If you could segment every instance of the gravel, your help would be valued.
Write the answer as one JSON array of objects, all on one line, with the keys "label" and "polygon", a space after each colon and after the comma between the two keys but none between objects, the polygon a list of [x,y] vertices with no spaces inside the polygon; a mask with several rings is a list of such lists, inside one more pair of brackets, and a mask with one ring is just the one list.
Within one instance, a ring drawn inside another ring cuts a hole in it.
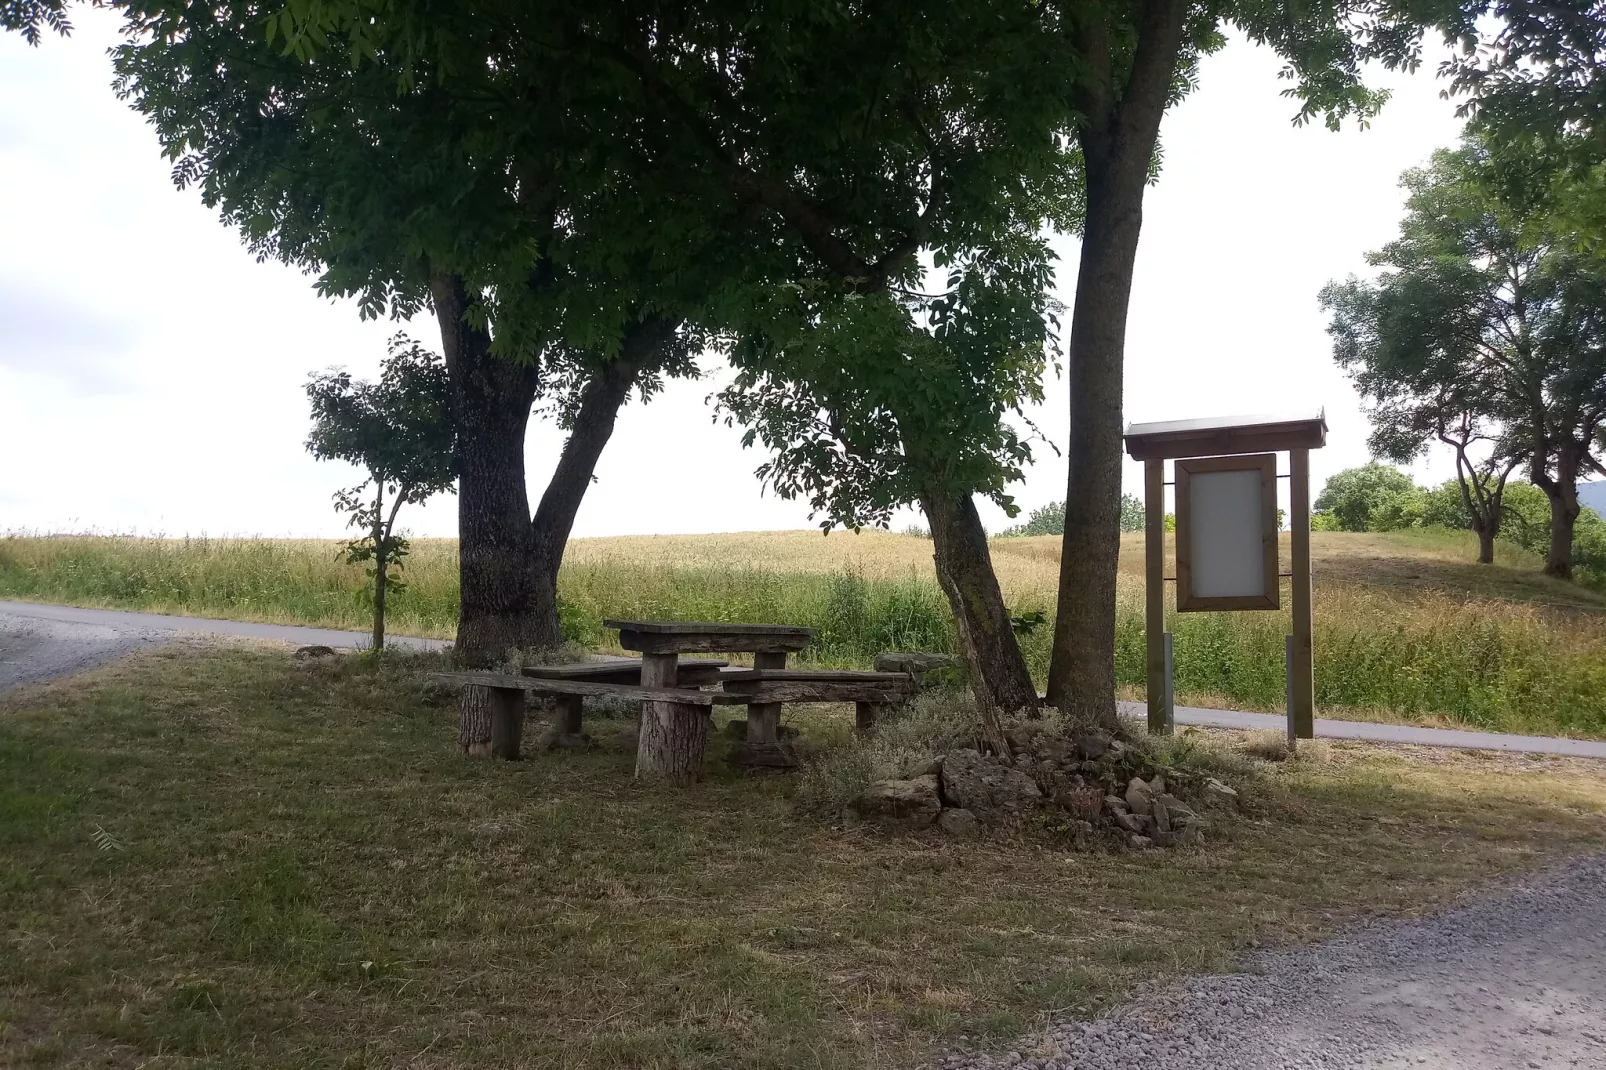
[{"label": "gravel", "polygon": [[1536,1070],[1554,1068],[1606,1069],[1606,854],[1564,862],[1426,920],[1370,923],[1307,949],[1257,954],[1244,973],[1198,978],[1143,993],[1132,1003],[1096,1021],[1060,1021],[1000,1054],[954,1052],[930,1065],[945,1070],[1176,1070],[1219,1067],[1240,1070],[1324,1070],[1344,1068],[1447,1070]]},{"label": "gravel", "polygon": [[[171,642],[182,636],[224,636],[341,648],[364,648],[370,644],[368,634],[324,629],[0,601],[0,692],[11,686],[59,678],[100,665],[136,649]],[[437,649],[447,645],[444,641],[391,636],[387,645],[412,649]]]}]

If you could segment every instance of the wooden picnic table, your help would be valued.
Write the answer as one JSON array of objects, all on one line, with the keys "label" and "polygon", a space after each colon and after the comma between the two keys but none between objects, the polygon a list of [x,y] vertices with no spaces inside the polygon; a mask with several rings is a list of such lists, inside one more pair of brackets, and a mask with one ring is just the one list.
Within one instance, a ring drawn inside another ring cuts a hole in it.
[{"label": "wooden picnic table", "polygon": [[[641,687],[675,688],[678,684],[679,656],[688,653],[752,653],[756,669],[785,669],[788,653],[802,650],[811,643],[815,632],[810,628],[786,625],[618,620],[604,620],[604,627],[618,629],[620,647],[642,653]],[[638,770],[657,761],[657,753],[664,747],[675,749],[671,739],[686,731],[698,731],[688,723],[692,718],[674,703],[651,701],[643,703],[642,729],[638,749]],[[757,703],[748,705],[746,742],[748,751],[760,753],[779,749],[778,731],[781,703]],[[701,731],[706,739],[706,718],[701,718]],[[689,713],[701,715],[695,708]]]}]

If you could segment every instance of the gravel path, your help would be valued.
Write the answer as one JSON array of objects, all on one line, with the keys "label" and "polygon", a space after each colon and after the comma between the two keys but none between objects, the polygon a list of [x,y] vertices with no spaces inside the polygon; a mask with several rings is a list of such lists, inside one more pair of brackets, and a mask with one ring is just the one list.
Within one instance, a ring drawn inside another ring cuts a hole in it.
[{"label": "gravel path", "polygon": [[[140,648],[164,643],[185,635],[224,635],[341,648],[368,647],[368,634],[334,630],[0,601],[0,692],[13,685],[57,678],[93,667]],[[429,649],[447,645],[444,641],[395,636],[388,639],[390,645]]]},{"label": "gravel path", "polygon": [[1000,1058],[958,1052],[932,1065],[948,1070],[1130,1070],[1336,1070],[1342,1068],[1449,1070],[1550,1070],[1556,1068],[1606,1069],[1606,854],[1562,863],[1453,910],[1419,921],[1372,923],[1310,948],[1260,955],[1248,964],[1255,972],[1193,979],[1144,994],[1131,1004],[1095,1022],[1065,1022],[1026,1039]]}]

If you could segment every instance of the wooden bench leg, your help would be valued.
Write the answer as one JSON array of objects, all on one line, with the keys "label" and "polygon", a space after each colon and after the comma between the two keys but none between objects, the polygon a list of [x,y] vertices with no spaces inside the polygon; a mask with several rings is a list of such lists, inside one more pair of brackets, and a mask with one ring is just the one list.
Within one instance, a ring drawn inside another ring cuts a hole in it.
[{"label": "wooden bench leg", "polygon": [[872,734],[878,721],[889,708],[888,704],[879,702],[857,701],[855,705],[856,711],[856,731],[861,736],[867,736]]},{"label": "wooden bench leg", "polygon": [[491,733],[490,748],[492,757],[513,761],[520,759],[520,748],[525,702],[524,691],[512,688],[489,688],[489,707],[491,718]]},{"label": "wooden bench leg", "polygon": [[582,731],[583,696],[578,695],[561,695],[556,697],[553,727],[560,735],[579,735]]},{"label": "wooden bench leg", "polygon": [[[755,703],[748,706],[746,741],[750,744],[771,744],[777,742],[781,708],[780,703]],[[754,668],[759,669],[785,669],[787,657],[786,653],[761,653],[754,655]]]}]

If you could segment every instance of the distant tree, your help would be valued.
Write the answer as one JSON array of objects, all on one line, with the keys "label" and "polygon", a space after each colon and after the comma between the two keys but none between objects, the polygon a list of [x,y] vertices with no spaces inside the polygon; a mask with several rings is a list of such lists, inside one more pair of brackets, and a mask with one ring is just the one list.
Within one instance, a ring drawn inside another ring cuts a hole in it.
[{"label": "distant tree", "polygon": [[1063,534],[1065,503],[1061,502],[1053,502],[1032,511],[1025,522],[1004,529],[998,533],[1000,537],[1055,535]]},{"label": "distant tree", "polygon": [[1123,492],[1120,503],[1120,531],[1125,532],[1132,532],[1144,530],[1146,523],[1146,510],[1145,503],[1136,496]]},{"label": "distant tree", "polygon": [[365,482],[335,493],[335,504],[362,535],[348,544],[344,553],[351,563],[372,563],[374,619],[372,633],[373,649],[384,648],[387,595],[405,589],[403,584],[390,576],[409,552],[409,541],[397,532],[396,521],[402,504],[420,502],[453,486],[455,433],[450,410],[450,380],[443,360],[400,333],[392,341],[378,382],[355,381],[344,369],[314,375],[306,385],[314,425],[305,446],[316,458],[345,460],[367,470]]},{"label": "distant tree", "polygon": [[1314,504],[1315,513],[1327,519],[1324,529],[1357,532],[1370,530],[1374,513],[1380,510],[1392,499],[1417,492],[1417,488],[1408,475],[1394,467],[1374,462],[1367,465],[1343,470],[1329,478]]},{"label": "distant tree", "polygon": [[1399,238],[1368,258],[1385,270],[1374,280],[1352,279],[1323,289],[1322,302],[1331,312],[1336,358],[1374,405],[1374,451],[1404,462],[1436,439],[1453,450],[1469,515],[1480,538],[1480,561],[1492,560],[1492,545],[1502,514],[1500,499],[1505,480],[1520,461],[1551,502],[1551,541],[1545,571],[1564,578],[1571,573],[1572,529],[1578,513],[1576,487],[1580,475],[1601,469],[1596,444],[1606,420],[1606,262],[1577,251],[1555,212],[1555,190],[1569,181],[1535,145],[1497,144],[1471,134],[1459,149],[1435,152],[1429,167],[1408,171],[1401,181],[1410,193]]}]

